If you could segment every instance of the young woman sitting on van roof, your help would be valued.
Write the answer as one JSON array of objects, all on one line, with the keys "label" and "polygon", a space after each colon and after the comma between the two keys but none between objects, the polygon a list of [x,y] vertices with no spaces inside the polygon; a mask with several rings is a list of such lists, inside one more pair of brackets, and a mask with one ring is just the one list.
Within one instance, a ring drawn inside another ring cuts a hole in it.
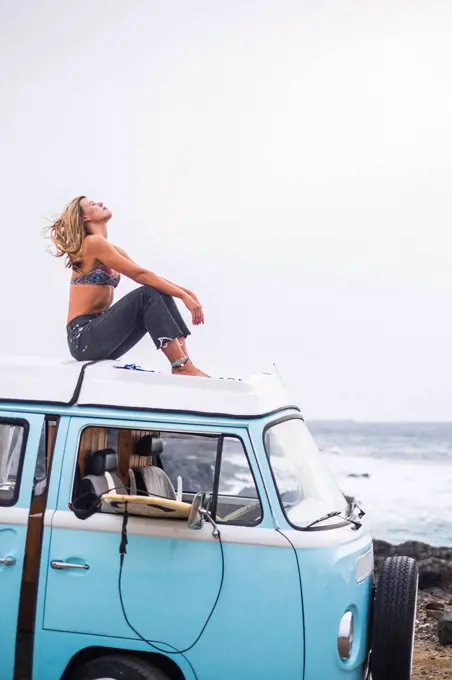
[{"label": "young woman sitting on van roof", "polygon": [[[191,312],[193,325],[204,324],[204,316],[201,304],[194,293],[165,279],[135,263],[123,249],[109,242],[107,226],[113,213],[100,202],[94,202],[81,195],[69,203],[60,217],[49,228],[51,238],[56,248],[56,257],[66,256],[65,266],[72,270],[67,328],[68,345],[72,357],[78,361],[91,360],[117,359],[137,344],[147,332],[157,348],[162,351],[171,363],[173,374],[194,376],[207,376],[189,360],[186,339],[190,333],[176,305],[174,298],[179,298]],[[141,285],[113,305],[114,290],[118,285],[121,273]]]}]

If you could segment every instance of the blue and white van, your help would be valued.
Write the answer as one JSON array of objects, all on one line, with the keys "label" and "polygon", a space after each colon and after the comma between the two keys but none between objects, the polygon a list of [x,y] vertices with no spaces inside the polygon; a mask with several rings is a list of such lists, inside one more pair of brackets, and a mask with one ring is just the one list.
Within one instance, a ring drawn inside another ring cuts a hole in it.
[{"label": "blue and white van", "polygon": [[169,376],[111,362],[51,362],[13,359],[0,362],[0,680],[365,680],[409,680],[411,671],[417,587],[416,563],[406,558],[387,559],[375,586],[372,542],[361,509],[340,491],[320,455],[298,409],[276,378],[264,374],[245,381]]}]

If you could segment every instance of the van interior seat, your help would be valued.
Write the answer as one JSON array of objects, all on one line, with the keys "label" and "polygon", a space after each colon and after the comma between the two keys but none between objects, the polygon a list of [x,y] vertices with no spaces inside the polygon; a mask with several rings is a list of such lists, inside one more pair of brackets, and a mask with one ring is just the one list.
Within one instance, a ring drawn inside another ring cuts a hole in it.
[{"label": "van interior seat", "polygon": [[136,455],[140,457],[146,457],[148,460],[148,464],[134,469],[137,492],[139,494],[156,495],[175,500],[181,500],[182,496],[181,483],[178,486],[178,492],[177,494],[170,479],[163,469],[163,467],[160,456],[163,450],[163,441],[161,437],[154,435],[147,434],[140,438],[137,443],[136,450]]},{"label": "van interior seat", "polygon": [[99,496],[105,493],[110,492],[121,494],[129,493],[123,483],[117,475],[118,461],[117,453],[112,449],[108,448],[89,453],[85,461],[85,474],[81,481],[80,490],[82,494],[94,493]]}]

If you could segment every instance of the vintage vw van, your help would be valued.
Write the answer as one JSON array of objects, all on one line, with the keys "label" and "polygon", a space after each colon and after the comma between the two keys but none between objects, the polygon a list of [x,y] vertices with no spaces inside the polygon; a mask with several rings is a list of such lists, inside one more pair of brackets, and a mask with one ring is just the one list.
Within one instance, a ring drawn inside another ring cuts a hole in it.
[{"label": "vintage vw van", "polygon": [[375,588],[372,543],[361,510],[339,490],[309,434],[301,415],[276,378],[265,374],[246,381],[169,376],[111,362],[66,363],[6,359],[0,362],[0,680],[251,680],[406,680],[410,678],[418,577],[414,562],[404,558],[387,559]]}]

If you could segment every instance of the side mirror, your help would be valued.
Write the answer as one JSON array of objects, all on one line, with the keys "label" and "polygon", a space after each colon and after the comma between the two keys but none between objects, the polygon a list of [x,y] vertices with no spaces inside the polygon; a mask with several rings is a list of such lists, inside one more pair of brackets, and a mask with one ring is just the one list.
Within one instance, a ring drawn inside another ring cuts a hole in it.
[{"label": "side mirror", "polygon": [[102,501],[101,497],[93,492],[89,492],[83,495],[83,502],[79,503],[78,504],[77,499],[73,502],[69,502],[68,505],[69,509],[73,512],[78,519],[84,520],[89,518],[101,509]]},{"label": "side mirror", "polygon": [[187,523],[189,529],[199,530],[203,525],[205,520],[201,511],[203,510],[208,511],[210,507],[212,498],[212,493],[198,492],[194,497]]}]

